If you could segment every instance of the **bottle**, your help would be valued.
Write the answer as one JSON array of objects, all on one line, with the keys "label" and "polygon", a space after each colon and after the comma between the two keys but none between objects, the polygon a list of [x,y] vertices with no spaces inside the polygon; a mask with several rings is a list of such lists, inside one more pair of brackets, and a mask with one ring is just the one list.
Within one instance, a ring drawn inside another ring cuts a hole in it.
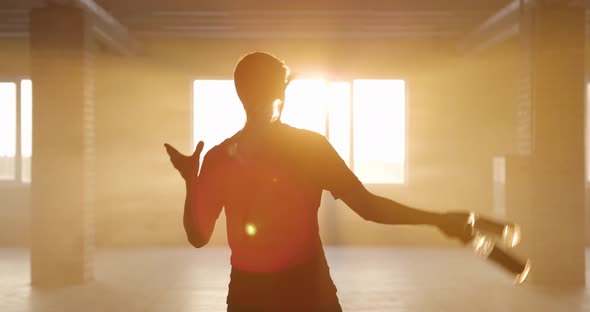
[{"label": "bottle", "polygon": [[510,248],[516,247],[519,243],[521,238],[521,233],[519,224],[509,223],[505,223],[497,222],[493,220],[486,218],[477,216],[476,214],[472,212],[469,217],[468,222],[472,229],[472,233],[473,235],[475,230],[482,232],[488,233],[502,238],[504,245]]},{"label": "bottle", "polygon": [[528,276],[531,269],[531,263],[529,259],[524,263],[514,256],[508,253],[497,246],[491,250],[488,258],[493,262],[511,273],[515,276],[513,283],[515,285],[519,285],[525,282]]},{"label": "bottle", "polygon": [[517,246],[520,242],[521,237],[520,226],[517,224],[509,224],[504,227],[502,234],[502,238],[504,242],[505,245],[511,248],[513,248]]},{"label": "bottle", "polygon": [[495,241],[493,238],[478,231],[477,230],[471,243],[474,251],[477,255],[485,259],[490,255],[495,246]]},{"label": "bottle", "polygon": [[474,253],[486,260],[488,259],[512,274],[515,275],[514,284],[517,285],[524,283],[530,271],[531,267],[530,261],[528,260],[524,263],[514,256],[509,254],[496,245],[496,240],[491,236],[476,230],[471,245],[474,251]]}]

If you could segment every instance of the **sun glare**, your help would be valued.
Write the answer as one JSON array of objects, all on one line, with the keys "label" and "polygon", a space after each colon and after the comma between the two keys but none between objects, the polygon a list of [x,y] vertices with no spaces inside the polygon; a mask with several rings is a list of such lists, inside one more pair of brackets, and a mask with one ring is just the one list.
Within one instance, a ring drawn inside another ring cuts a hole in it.
[{"label": "sun glare", "polygon": [[307,79],[305,80],[295,80],[290,83],[286,91],[284,108],[281,120],[286,123],[293,126],[310,130],[324,135],[326,131],[327,95],[327,84],[325,80],[319,79]]},{"label": "sun glare", "polygon": [[205,145],[201,157],[204,157],[207,151],[224,140],[230,137],[242,128],[245,122],[246,118],[242,105],[237,94],[232,80],[196,80],[194,83],[194,113],[193,124],[194,146],[200,141],[204,141]]},{"label": "sun glare", "polygon": [[333,82],[328,85],[328,98],[327,98],[329,117],[328,118],[328,137],[330,142],[339,154],[342,159],[350,166],[351,120],[351,87],[349,82]]},{"label": "sun glare", "polygon": [[355,171],[363,182],[372,183],[402,183],[404,179],[405,143],[405,82],[401,80],[354,80],[353,85],[354,90],[353,99],[353,106],[354,126],[353,130]]},{"label": "sun glare", "polygon": [[[282,122],[298,128],[306,129],[325,135],[341,157],[365,183],[403,183],[405,178],[405,82],[401,80],[355,80],[351,82],[333,82],[318,78],[313,79],[297,79],[291,82],[286,91]],[[194,84],[194,131],[195,145],[200,140],[206,141],[205,151],[218,144],[235,133],[244,125],[245,115],[232,80],[196,80]]]}]

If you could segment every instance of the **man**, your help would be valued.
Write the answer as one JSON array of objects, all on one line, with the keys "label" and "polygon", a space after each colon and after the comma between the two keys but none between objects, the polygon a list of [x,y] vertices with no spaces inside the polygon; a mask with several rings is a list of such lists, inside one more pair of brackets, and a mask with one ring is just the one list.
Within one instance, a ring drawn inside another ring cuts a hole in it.
[{"label": "man", "polygon": [[234,72],[235,87],[246,112],[247,120],[243,129],[208,152],[199,173],[199,161],[204,142],[199,142],[193,156],[185,156],[169,145],[165,144],[172,163],[186,181],[186,196],[184,214],[184,226],[188,240],[194,247],[202,247],[209,241],[217,218],[224,206],[227,219],[228,242],[232,252],[231,261],[232,268],[227,301],[229,311],[342,311],[324,254],[319,234],[317,214],[323,189],[330,191],[335,198],[340,199],[364,219],[386,224],[433,225],[447,235],[466,242],[470,237],[464,232],[468,213],[439,214],[411,208],[391,200],[371,194],[351,171],[326,139],[317,133],[292,127],[280,122],[286,88],[289,82],[289,70],[283,62],[269,54],[256,52],[242,57]]}]

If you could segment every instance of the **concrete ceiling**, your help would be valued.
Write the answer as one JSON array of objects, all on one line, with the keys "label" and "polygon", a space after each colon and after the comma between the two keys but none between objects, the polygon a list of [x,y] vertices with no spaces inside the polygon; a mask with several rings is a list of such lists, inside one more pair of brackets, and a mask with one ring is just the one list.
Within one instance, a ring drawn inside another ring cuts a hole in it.
[{"label": "concrete ceiling", "polygon": [[[0,0],[0,37],[28,37],[29,19],[29,9],[44,5],[48,2],[77,4],[92,11],[101,28],[105,43],[122,51],[132,51],[136,45],[135,39],[154,37],[231,38],[372,38],[444,38],[455,41],[458,46],[467,46],[471,49],[484,48],[518,33],[518,7],[533,0],[358,0],[144,0]],[[551,1],[567,1],[571,5],[585,6],[590,10],[590,0],[546,0]],[[590,17],[587,21],[590,31]]]},{"label": "concrete ceiling", "polygon": [[[94,0],[121,22],[136,37],[168,37],[172,36],[236,38],[245,37],[437,37],[457,38],[464,35],[508,3],[511,0],[488,0],[484,1],[462,0],[366,0],[362,1],[332,0],[315,1],[309,0],[294,1],[290,0],[208,0],[204,1],[182,0]],[[41,6],[47,1],[37,0],[1,0],[0,5],[0,36],[9,37],[28,36],[28,10],[33,7]],[[72,0],[55,0],[55,2],[67,2]]]}]

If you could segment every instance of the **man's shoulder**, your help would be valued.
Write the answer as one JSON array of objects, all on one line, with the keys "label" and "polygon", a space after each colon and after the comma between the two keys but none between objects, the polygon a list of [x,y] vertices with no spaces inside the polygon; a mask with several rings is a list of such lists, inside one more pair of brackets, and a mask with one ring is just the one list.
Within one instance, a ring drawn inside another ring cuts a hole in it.
[{"label": "man's shoulder", "polygon": [[306,144],[320,144],[327,140],[323,135],[313,131],[301,128],[297,128],[287,124],[282,124],[281,127],[283,131],[283,134],[294,142],[298,142]]},{"label": "man's shoulder", "polygon": [[285,125],[280,136],[277,136],[279,140],[278,145],[284,151],[291,157],[295,158],[297,162],[301,162],[307,166],[314,167],[321,162],[317,161],[321,159],[331,158],[331,152],[330,154],[331,145],[324,135],[310,130],[293,127],[289,125]]},{"label": "man's shoulder", "polygon": [[209,159],[222,160],[226,158],[231,152],[232,148],[235,148],[235,143],[236,139],[239,135],[239,132],[230,137],[226,139],[220,143],[214,146],[207,152],[205,156]]}]

